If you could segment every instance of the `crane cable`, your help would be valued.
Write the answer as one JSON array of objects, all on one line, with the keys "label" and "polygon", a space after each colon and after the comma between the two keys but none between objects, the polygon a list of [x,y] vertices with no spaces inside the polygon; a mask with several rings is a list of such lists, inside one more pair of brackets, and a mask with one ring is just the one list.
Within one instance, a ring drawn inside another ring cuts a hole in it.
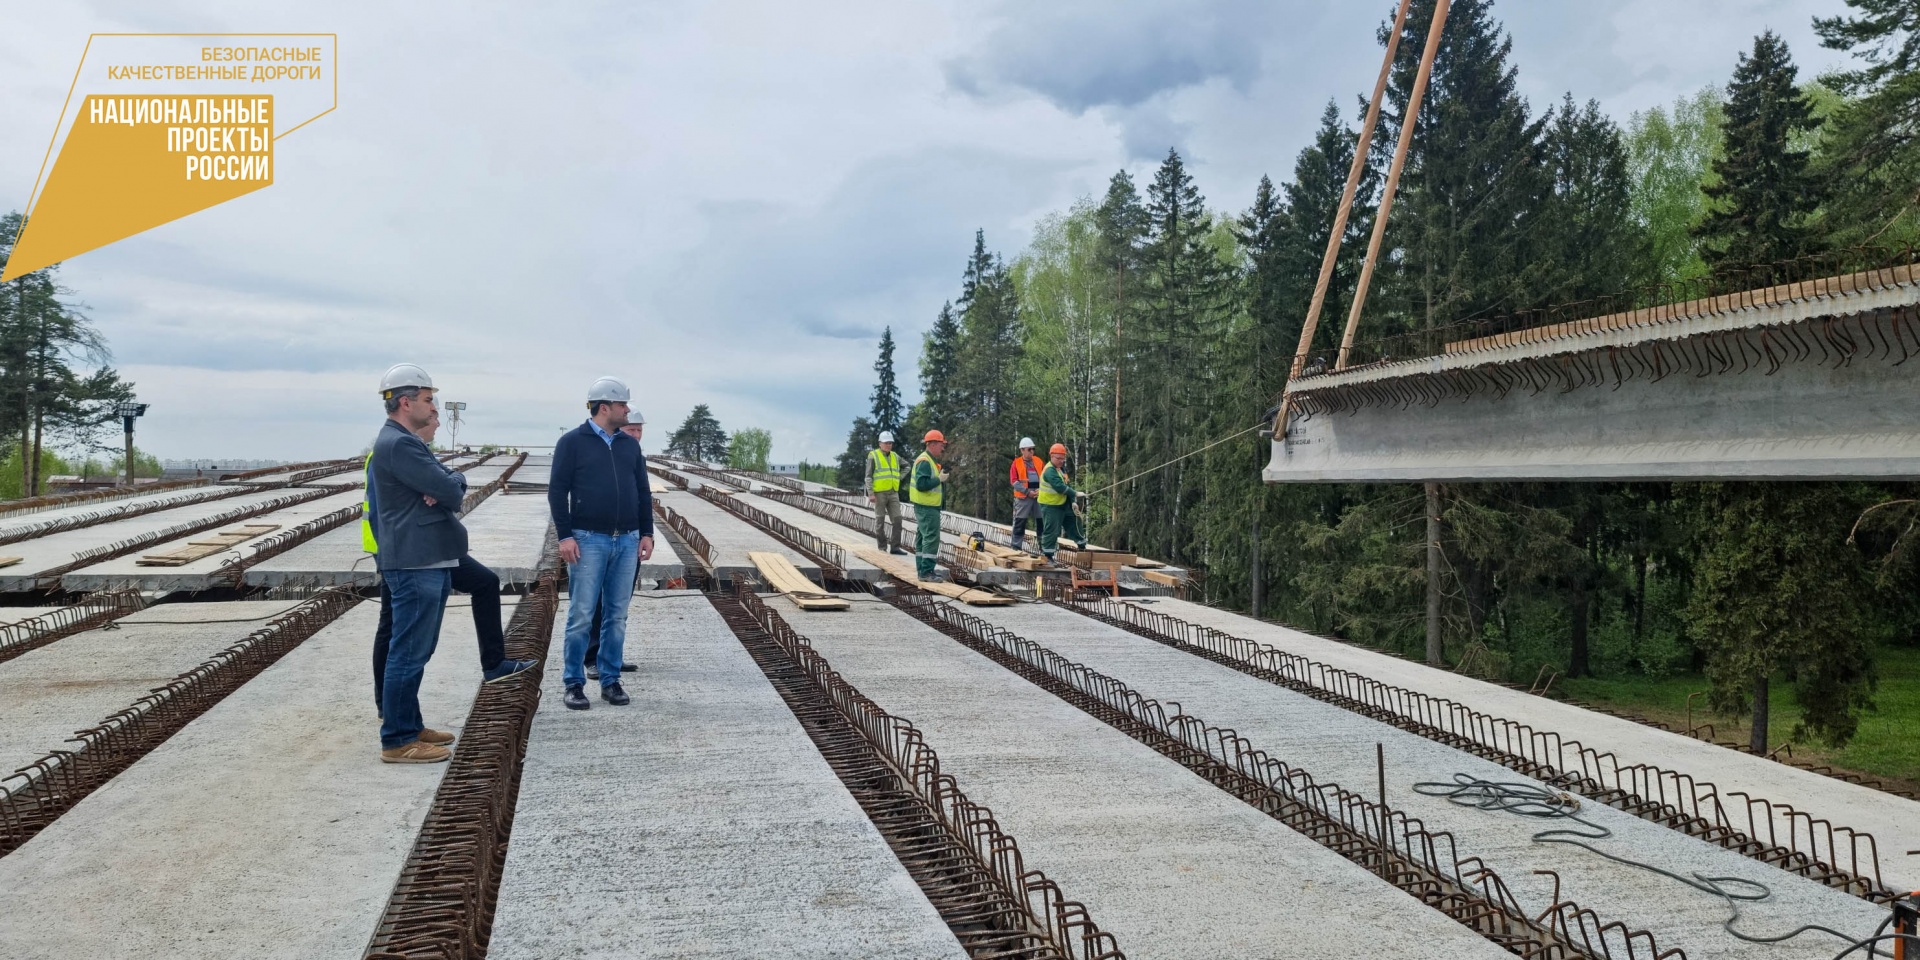
[{"label": "crane cable", "polygon": [[1089,496],[1104,495],[1127,483],[1153,473],[1198,454],[1253,432],[1267,426],[1268,421],[1264,419],[1252,426],[1214,441],[1204,446],[1118,481],[1088,495]]}]

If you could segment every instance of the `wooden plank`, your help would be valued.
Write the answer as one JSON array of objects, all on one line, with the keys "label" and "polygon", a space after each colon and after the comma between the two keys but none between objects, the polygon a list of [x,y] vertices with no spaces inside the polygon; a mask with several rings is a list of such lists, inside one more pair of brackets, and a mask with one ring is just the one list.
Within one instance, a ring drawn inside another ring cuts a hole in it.
[{"label": "wooden plank", "polygon": [[278,529],[280,524],[254,523],[221,532],[208,539],[191,540],[185,545],[161,553],[144,555],[135,560],[137,566],[153,566],[174,567],[181,566],[230,549],[242,543]]},{"label": "wooden plank", "polygon": [[1147,580],[1164,586],[1178,588],[1181,584],[1181,579],[1172,574],[1151,570],[1142,570],[1142,576]]},{"label": "wooden plank", "polygon": [[812,611],[849,610],[852,602],[824,592],[803,574],[783,555],[771,552],[752,551],[747,554],[766,582],[802,610]]},{"label": "wooden plank", "polygon": [[1135,554],[1117,551],[1097,550],[1076,551],[1061,549],[1055,553],[1058,559],[1071,565],[1089,568],[1100,565],[1135,566],[1139,559]]},{"label": "wooden plank", "polygon": [[950,583],[920,581],[912,563],[902,558],[893,557],[867,547],[853,548],[855,554],[897,578],[931,592],[975,606],[1003,606],[1013,604],[1013,599],[975,588],[969,588]]},{"label": "wooden plank", "polygon": [[23,562],[24,558],[17,556],[5,556],[0,558],[0,568],[9,567]]}]

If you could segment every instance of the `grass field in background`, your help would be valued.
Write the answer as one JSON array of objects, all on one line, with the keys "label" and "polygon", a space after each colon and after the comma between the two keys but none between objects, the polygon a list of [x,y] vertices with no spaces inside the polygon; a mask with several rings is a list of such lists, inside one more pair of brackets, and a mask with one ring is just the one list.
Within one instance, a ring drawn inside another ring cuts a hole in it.
[{"label": "grass field in background", "polygon": [[[1792,754],[1795,758],[1905,781],[1909,786],[1920,787],[1920,648],[1881,648],[1877,653],[1880,677],[1874,708],[1862,716],[1858,732],[1846,746],[1836,749],[1822,743],[1793,741]],[[1705,680],[1696,674],[1662,678],[1561,680],[1567,695],[1684,729],[1688,719],[1687,695],[1707,689]],[[1801,713],[1787,684],[1775,684],[1771,691],[1770,748],[1788,742]],[[1726,717],[1708,712],[1703,695],[1695,699],[1694,724],[1712,723],[1717,740],[1747,742],[1748,716]]]}]

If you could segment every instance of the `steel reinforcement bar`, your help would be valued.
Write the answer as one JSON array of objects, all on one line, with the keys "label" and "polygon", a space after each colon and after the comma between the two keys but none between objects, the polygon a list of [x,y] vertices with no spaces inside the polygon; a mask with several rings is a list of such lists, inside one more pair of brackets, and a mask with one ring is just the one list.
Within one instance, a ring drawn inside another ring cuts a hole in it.
[{"label": "steel reinforcement bar", "polygon": [[75,493],[47,495],[0,503],[0,519],[92,502],[127,498],[171,490],[210,485],[210,481],[197,477],[133,486],[121,486]]},{"label": "steel reinforcement bar", "polygon": [[78,568],[102,561],[120,557],[155,544],[198,533],[324,497],[336,495],[339,491],[325,489],[311,489],[291,492],[257,504],[242,506],[202,520],[190,521],[77,553],[70,562],[41,573],[36,577],[36,584],[44,588],[57,585],[61,576]]},{"label": "steel reinforcement bar", "polygon": [[145,600],[138,590],[91,592],[75,603],[35,617],[0,626],[0,663],[62,638],[88,630],[145,608]]},{"label": "steel reinforcement bar", "polygon": [[4,545],[107,522],[129,519],[179,507],[237,496],[251,491],[246,488],[205,487],[197,490],[188,490],[180,497],[152,502],[105,507],[79,514],[47,520],[8,530],[0,534],[0,545]]},{"label": "steel reinforcement bar", "polygon": [[240,587],[247,570],[257,564],[287,551],[319,535],[356,521],[361,517],[362,505],[354,504],[277,532],[248,544],[249,554],[225,558],[210,579],[215,582],[224,581],[230,587]]},{"label": "steel reinforcement bar", "polygon": [[1686,956],[1678,947],[1661,951],[1651,933],[1601,918],[1590,909],[1562,900],[1536,918],[1522,908],[1499,875],[1479,857],[1462,857],[1450,832],[1427,830],[1423,822],[1334,784],[1316,782],[1307,771],[1289,765],[1235,733],[1140,694],[1126,684],[946,603],[921,595],[891,601],[906,613],[1193,771],[1211,783],[1378,876],[1518,956],[1546,960],[1659,960]]},{"label": "steel reinforcement bar", "polygon": [[0,781],[0,857],[13,851],[90,794],[360,601],[358,594],[337,590],[323,593],[274,618],[264,626],[94,726],[77,732],[69,741],[78,744],[72,749],[55,750]]},{"label": "steel reinforcement bar", "polygon": [[672,475],[666,467],[656,466],[649,462],[647,469],[654,479],[668,485],[668,489],[674,491],[684,491],[687,487],[680,479]]},{"label": "steel reinforcement bar", "polygon": [[746,522],[759,528],[821,565],[824,578],[845,579],[846,557],[843,547],[792,525],[757,508],[739,501],[737,497],[702,488],[695,495],[718,506]]},{"label": "steel reinforcement bar", "polygon": [[709,541],[679,514],[655,499],[652,504],[656,515],[676,535],[705,569],[710,575],[714,568]]},{"label": "steel reinforcement bar", "polygon": [[748,491],[750,486],[746,481],[701,467],[688,465],[675,468],[682,472],[695,476],[744,492]]},{"label": "steel reinforcement bar", "polygon": [[[1881,880],[1876,840],[1871,835],[1741,791],[1721,791],[1715,784],[1650,764],[1624,764],[1616,754],[1596,750],[1560,734],[1475,710],[1455,701],[1396,686],[1136,605],[1102,597],[1077,597],[1070,588],[1048,584],[1044,597],[1059,606],[1286,688],[1495,762],[1512,770],[1876,903],[1894,896]],[[1744,831],[1736,818],[1744,810]]]},{"label": "steel reinforcement bar", "polygon": [[1101,931],[1081,903],[1067,900],[1059,887],[1040,870],[1027,868],[1015,839],[1001,830],[989,809],[969,800],[953,776],[942,772],[938,756],[910,722],[887,713],[852,686],[744,582],[730,595],[708,594],[712,602],[945,921],[971,957],[1011,960],[1120,960],[1125,957],[1111,934]]},{"label": "steel reinforcement bar", "polygon": [[[355,462],[364,462],[364,458],[346,458],[340,459],[313,461],[259,468],[227,475],[221,478],[218,482],[224,484],[247,481],[258,477],[287,472],[297,474],[324,467],[330,472],[337,472],[344,469],[350,469]],[[276,481],[276,483],[291,483],[296,481],[290,479],[286,481]]]},{"label": "steel reinforcement bar", "polygon": [[877,536],[878,524],[871,512],[854,509],[844,504],[821,500],[809,494],[799,494],[775,491],[768,491],[757,495],[783,504],[799,508],[820,517],[850,528],[870,536]]},{"label": "steel reinforcement bar", "polygon": [[[463,499],[458,515],[464,517],[481,503],[505,487],[513,475],[525,461],[527,455],[523,452],[497,477],[477,489],[469,491]],[[488,459],[495,455],[489,454]]]},{"label": "steel reinforcement bar", "polygon": [[535,588],[519,599],[506,632],[506,656],[533,660],[536,664],[514,680],[481,686],[463,726],[460,740],[364,955],[372,960],[477,960],[486,955],[532,721],[539,703],[541,683],[557,607],[559,567],[550,531]]}]

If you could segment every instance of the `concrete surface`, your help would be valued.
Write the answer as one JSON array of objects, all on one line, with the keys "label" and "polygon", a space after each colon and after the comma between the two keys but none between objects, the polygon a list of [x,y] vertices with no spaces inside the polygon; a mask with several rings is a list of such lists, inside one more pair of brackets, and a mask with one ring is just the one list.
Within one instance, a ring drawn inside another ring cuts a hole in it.
[{"label": "concrete surface", "polygon": [[508,494],[503,491],[487,498],[462,520],[468,532],[469,550],[475,559],[493,569],[504,583],[525,583],[534,581],[551,521],[546,497],[542,494]]},{"label": "concrete surface", "polygon": [[12,772],[57,749],[72,749],[66,739],[85,727],[91,727],[260,628],[296,604],[290,601],[166,604],[135,613],[107,627],[69,636],[0,664],[0,774]]},{"label": "concrete surface", "polygon": [[778,553],[788,558],[800,572],[816,583],[822,582],[822,574],[818,565],[733,514],[698,497],[690,492],[658,492],[654,497],[683,517],[709,541],[715,577],[727,581],[751,574],[757,576],[758,569],[747,556],[749,552],[765,551]]},{"label": "concrete surface", "polygon": [[363,502],[363,492],[357,487],[233,523],[233,528],[250,523],[277,523],[280,528],[221,552],[176,567],[145,567],[138,564],[140,556],[164,552],[221,531],[216,529],[150,545],[125,556],[85,566],[63,576],[60,584],[69,591],[88,591],[137,587],[144,590],[173,590],[196,591],[227,585],[216,580],[225,562],[237,557],[250,559],[258,552],[261,544],[287,530],[345,508],[357,506]]},{"label": "concrete surface", "polygon": [[[1331,393],[1411,378],[1460,376],[1474,368],[1519,362],[1568,363],[1581,351],[1604,379],[1574,390],[1517,388],[1500,397],[1488,388],[1431,403],[1381,404],[1291,419],[1287,441],[1275,441],[1263,475],[1269,483],[1484,480],[1787,479],[1910,479],[1920,476],[1920,431],[1906,411],[1920,384],[1920,371],[1891,357],[1842,363],[1816,342],[1802,358],[1777,331],[1791,325],[1885,309],[1883,318],[1843,327],[1863,348],[1895,339],[1893,325],[1900,310],[1920,301],[1920,287],[1905,283],[1889,288],[1715,313],[1679,320],[1582,330],[1577,323],[1550,339],[1383,364],[1372,364],[1295,381],[1295,393]],[[1753,367],[1701,377],[1686,371],[1657,380],[1643,374],[1615,388],[1613,370],[1655,365],[1661,340],[1750,333],[1746,351]],[[1773,332],[1778,370],[1760,356],[1759,332]]]},{"label": "concrete surface", "polygon": [[[1472,809],[1412,791],[1414,781],[1451,782],[1456,772],[1487,780],[1541,784],[1483,759],[1051,605],[967,610],[1132,687],[1137,693],[1171,704],[1211,725],[1232,729],[1278,759],[1311,774],[1318,783],[1338,783],[1376,799],[1378,775],[1373,743],[1385,744],[1390,806],[1456,837],[1461,857],[1479,856],[1499,874],[1531,916],[1553,905],[1554,881],[1533,871],[1556,870],[1563,895],[1599,912],[1603,918],[1650,930],[1662,948],[1682,947],[1692,957],[1821,959],[1832,956],[1843,944],[1828,936],[1809,936],[1774,945],[1745,943],[1722,932],[1729,911],[1722,899],[1567,845],[1533,843],[1533,833],[1555,827],[1585,828]],[[1597,847],[1680,874],[1746,878],[1773,888],[1771,900],[1743,906],[1743,932],[1780,932],[1811,921],[1867,937],[1887,912],[1860,899],[1598,803],[1584,805],[1580,816],[1614,833]]]},{"label": "concrete surface", "polygon": [[[1883,877],[1890,887],[1903,890],[1920,889],[1920,857],[1904,856],[1906,850],[1920,849],[1920,802],[1816,774],[1633,722],[1350,645],[1186,601],[1160,599],[1147,608],[1392,684],[1447,698],[1492,715],[1554,732],[1598,751],[1616,753],[1622,766],[1648,762],[1716,784],[1722,793],[1741,791],[1873,834],[1877,840]],[[1570,759],[1561,766],[1578,766]]]},{"label": "concrete surface", "polygon": [[269,558],[248,568],[244,575],[245,585],[265,587],[300,586],[321,587],[346,584],[377,585],[378,573],[374,556],[363,551],[361,525],[357,521],[316,537],[277,556]]},{"label": "concrete surface", "polygon": [[[742,502],[782,520],[799,529],[846,548],[846,573],[849,579],[872,583],[884,581],[889,577],[882,569],[852,553],[853,548],[871,548],[874,542],[864,533],[777,501],[753,495],[741,495]],[[903,525],[903,547],[910,547],[908,529]]]},{"label": "concrete surface", "polygon": [[228,511],[261,504],[289,495],[289,490],[249,491],[234,497],[173,508],[138,517],[74,529],[5,546],[0,553],[24,557],[21,563],[0,569],[0,592],[17,592],[38,589],[38,580],[50,571],[71,563],[75,555],[89,549],[105,546],[151,532],[220,515]]},{"label": "concrete surface", "polygon": [[[89,502],[0,517],[0,537],[13,536],[23,531],[40,528],[46,524],[75,517],[143,507],[158,503],[171,503],[185,504],[207,499],[233,495],[235,491],[231,488],[205,485]],[[0,554],[6,549],[0,546]]]},{"label": "concrete surface", "polygon": [[[362,956],[446,766],[380,764],[368,655],[378,607],[365,602],[352,609],[86,799],[0,863],[0,889],[7,892],[7,909],[0,911],[0,955],[15,960],[194,957],[198,960],[355,960]],[[470,619],[450,609],[438,654],[426,671],[421,700],[428,725],[458,732],[480,679]]]},{"label": "concrete surface", "polygon": [[971,799],[990,806],[999,824],[1016,838],[1028,867],[1045,871],[1135,958],[1413,957],[1496,958],[1508,953],[1323,847],[1207,783],[1173,762],[886,605],[857,597],[852,610],[832,613],[780,612],[849,681],[882,707],[915,724]]},{"label": "concrete surface", "polygon": [[641,670],[624,681],[634,704],[616,709],[596,699],[590,712],[565,711],[558,699],[565,610],[558,617],[547,673],[549,690],[534,721],[490,947],[492,957],[673,958],[963,958],[967,955],[710,604],[696,593],[677,591],[634,599],[631,615],[648,639],[627,649]]}]

